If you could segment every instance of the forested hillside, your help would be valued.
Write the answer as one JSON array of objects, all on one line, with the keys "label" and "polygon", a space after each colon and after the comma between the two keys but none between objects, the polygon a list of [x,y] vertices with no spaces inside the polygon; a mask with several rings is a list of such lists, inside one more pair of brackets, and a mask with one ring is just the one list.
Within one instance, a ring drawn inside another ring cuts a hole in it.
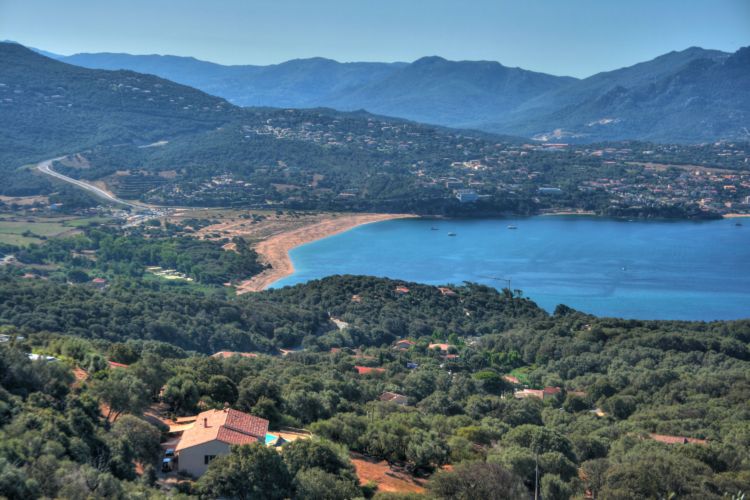
[{"label": "forested hillside", "polygon": [[125,71],[110,72],[94,71],[58,62],[36,54],[22,46],[10,43],[0,43],[0,103],[3,115],[3,130],[0,163],[6,169],[47,155],[64,154],[100,144],[128,143],[143,144],[183,134],[212,129],[225,122],[231,114],[232,106],[222,99],[157,77]]},{"label": "forested hillside", "polygon": [[[539,464],[541,490],[546,498],[567,498],[590,491],[599,499],[662,498],[718,499],[750,488],[748,406],[750,399],[750,324],[746,321],[704,323],[619,320],[593,317],[560,306],[551,316],[516,294],[474,285],[453,286],[449,295],[434,287],[374,278],[342,276],[239,298],[152,287],[125,279],[102,291],[64,283],[23,281],[5,274],[0,289],[0,326],[17,347],[0,346],[0,361],[4,366],[2,405],[0,458],[14,465],[4,468],[0,494],[16,499],[40,489],[54,495],[98,484],[69,479],[94,474],[84,464],[92,457],[106,457],[96,472],[100,486],[122,492],[147,486],[130,482],[135,476],[127,464],[131,458],[150,464],[154,430],[136,418],[156,393],[176,415],[193,414],[200,408],[230,406],[267,418],[274,429],[281,425],[303,426],[346,449],[401,465],[417,474],[428,475],[445,463],[455,468],[433,476],[428,492],[436,498],[454,498],[457,492],[472,495],[471,476],[494,488],[492,495],[531,495],[535,482],[535,462]],[[39,456],[20,444],[36,442],[43,400],[53,405],[47,414],[57,447],[44,449],[53,475],[38,476]],[[201,493],[238,484],[215,471],[182,491]],[[64,359],[35,369],[34,376],[23,377],[33,366],[14,349],[32,349]],[[69,365],[79,365],[97,375],[66,398]],[[256,351],[260,357],[216,359],[193,354],[184,349],[208,354],[220,350]],[[98,429],[109,426],[97,416],[95,400],[106,403],[118,417],[109,434]],[[308,484],[301,478],[281,483],[286,495],[303,498]],[[406,396],[405,407],[377,401],[384,390]],[[550,397],[512,397],[523,387],[548,389]],[[329,487],[349,499],[353,486],[345,482]],[[299,470],[289,461],[269,481]],[[107,369],[105,359],[131,365],[126,369]],[[399,350],[390,347],[399,338],[414,342]],[[297,351],[281,358],[277,347],[296,347]],[[343,481],[345,464],[328,471]],[[145,426],[139,438],[125,428]],[[445,351],[427,345],[446,343]]]},{"label": "forested hillside", "polygon": [[[90,70],[53,61],[20,46],[0,43],[2,76],[0,107],[5,111],[0,149],[0,171],[12,173],[0,188],[0,194],[10,196],[48,194],[57,189],[49,177],[23,164],[68,154],[52,167],[70,177],[102,182],[119,197],[160,205],[303,209],[308,210],[404,212],[456,216],[490,216],[574,210],[629,217],[709,218],[742,205],[750,192],[747,181],[749,143],[715,143],[691,146],[627,143],[551,147],[510,137],[441,128],[359,112],[344,113],[327,109],[296,110],[265,108],[238,108],[216,97],[151,76],[121,71]],[[421,63],[426,74],[446,63],[432,58]],[[686,172],[681,166],[706,166],[705,175]],[[506,72],[493,66],[477,71]]]}]

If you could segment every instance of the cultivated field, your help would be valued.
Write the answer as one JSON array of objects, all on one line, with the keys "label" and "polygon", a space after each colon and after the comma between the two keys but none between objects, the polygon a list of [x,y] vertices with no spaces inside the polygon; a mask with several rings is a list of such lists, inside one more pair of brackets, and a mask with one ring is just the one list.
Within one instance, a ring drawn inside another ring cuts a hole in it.
[{"label": "cultivated field", "polygon": [[17,216],[15,215],[5,214],[0,216],[0,244],[8,244],[18,246],[24,246],[35,243],[41,243],[44,239],[74,235],[79,232],[79,228],[93,222],[105,222],[110,219],[99,217],[76,217],[70,216],[50,217]]}]

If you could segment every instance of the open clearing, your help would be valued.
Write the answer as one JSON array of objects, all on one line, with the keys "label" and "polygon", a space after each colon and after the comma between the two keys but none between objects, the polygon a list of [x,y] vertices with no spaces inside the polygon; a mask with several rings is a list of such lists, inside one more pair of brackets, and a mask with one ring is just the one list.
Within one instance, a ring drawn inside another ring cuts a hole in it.
[{"label": "open clearing", "polygon": [[24,246],[35,243],[40,243],[45,239],[78,234],[79,228],[94,222],[104,223],[110,219],[102,217],[35,217],[2,215],[0,219],[0,243],[18,246]]}]

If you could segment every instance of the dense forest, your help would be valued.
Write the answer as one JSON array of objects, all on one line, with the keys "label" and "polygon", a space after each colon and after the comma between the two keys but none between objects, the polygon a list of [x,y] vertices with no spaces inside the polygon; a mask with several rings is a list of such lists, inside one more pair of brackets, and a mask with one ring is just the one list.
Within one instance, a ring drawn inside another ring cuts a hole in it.
[{"label": "dense forest", "polygon": [[[417,475],[432,475],[428,494],[436,498],[476,498],[477,479],[495,490],[488,498],[530,497],[537,482],[545,498],[581,498],[586,490],[596,498],[721,498],[750,488],[750,374],[750,321],[700,323],[596,318],[560,305],[551,316],[517,293],[470,284],[449,287],[453,294],[428,286],[376,278],[337,276],[292,287],[239,297],[182,288],[149,286],[136,278],[123,278],[102,291],[80,285],[26,280],[5,274],[0,289],[0,322],[15,347],[1,347],[8,362],[21,364],[1,380],[7,392],[2,432],[33,442],[43,400],[51,418],[64,421],[75,406],[86,403],[86,425],[99,430],[111,425],[97,417],[93,401],[105,402],[118,417],[114,425],[133,425],[152,397],[160,397],[176,415],[192,414],[202,408],[221,407],[225,403],[268,419],[272,426],[308,427],[327,451],[309,455],[340,458],[305,468],[255,450],[237,450],[197,483],[181,488],[185,494],[238,497],[245,477],[263,464],[281,490],[250,498],[351,498],[375,493],[354,483],[344,449],[401,464]],[[95,471],[121,491],[149,487],[145,475],[136,481],[127,464],[149,446],[113,442],[116,432],[102,433],[104,443],[71,444],[79,429],[66,427],[52,434],[62,445],[49,453],[65,460],[53,460],[54,477],[86,475],[90,455],[105,453],[109,461]],[[0,494],[19,499],[11,484],[21,484],[66,497],[65,483],[38,482],[39,461],[4,444],[0,452],[20,482],[0,481]],[[47,364],[31,379],[13,378],[29,362],[13,353],[20,349],[54,355],[64,362]],[[54,374],[54,383],[41,379],[48,370],[69,370],[62,365],[82,367],[97,375],[68,395],[67,375]],[[512,397],[518,388],[556,388],[548,399]],[[255,351],[260,357],[216,359],[204,356],[219,350]],[[377,401],[385,390],[407,396],[406,407]],[[315,496],[312,484],[328,484],[332,496]],[[402,350],[390,347],[397,339],[413,339],[413,345]],[[106,359],[130,365],[126,370],[108,370]],[[657,436],[676,436],[692,442],[667,444]],[[428,348],[429,343],[448,343],[447,352]],[[376,368],[371,374],[358,374],[354,365]],[[296,352],[280,357],[281,348],[294,347]]]}]

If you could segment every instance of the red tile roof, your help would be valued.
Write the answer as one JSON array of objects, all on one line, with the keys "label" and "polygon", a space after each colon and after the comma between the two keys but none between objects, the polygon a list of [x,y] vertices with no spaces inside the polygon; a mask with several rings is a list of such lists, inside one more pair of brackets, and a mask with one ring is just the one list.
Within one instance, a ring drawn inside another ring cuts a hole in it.
[{"label": "red tile roof", "polygon": [[395,288],[395,292],[397,293],[404,294],[408,294],[409,292],[409,288],[404,286],[398,286]]},{"label": "red tile roof", "polygon": [[450,347],[451,348],[455,346],[445,343],[432,343],[427,347],[431,350],[435,348],[438,348],[442,351],[448,351]]},{"label": "red tile roof", "polygon": [[112,361],[108,361],[110,367],[113,368],[129,368],[129,365],[124,364]]},{"label": "red tile roof", "polygon": [[242,433],[265,438],[265,434],[267,433],[269,422],[266,420],[246,413],[231,409],[225,411],[226,417],[224,427]]},{"label": "red tile roof", "polygon": [[269,422],[261,418],[231,409],[224,410],[209,410],[201,413],[197,416],[193,426],[185,430],[176,448],[176,452],[212,441],[220,441],[232,445],[239,445],[257,442],[264,442]]}]

